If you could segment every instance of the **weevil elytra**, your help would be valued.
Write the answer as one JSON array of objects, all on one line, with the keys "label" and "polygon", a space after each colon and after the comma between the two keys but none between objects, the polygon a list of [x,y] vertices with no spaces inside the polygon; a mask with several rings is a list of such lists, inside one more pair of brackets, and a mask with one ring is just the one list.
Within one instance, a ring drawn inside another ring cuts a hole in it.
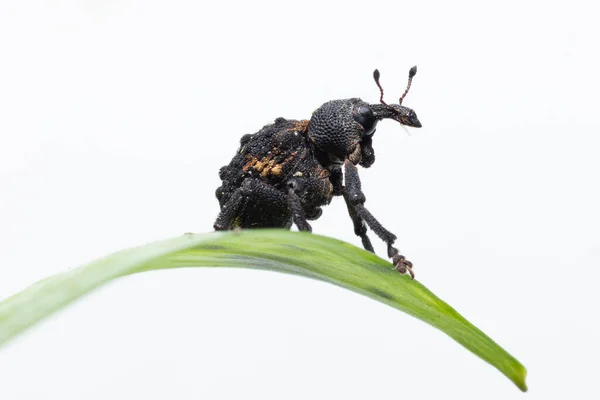
[{"label": "weevil elytra", "polygon": [[230,163],[220,169],[219,174],[222,184],[215,192],[220,205],[220,212],[214,224],[214,230],[224,230],[254,228],[281,228],[290,229],[294,223],[300,231],[312,231],[309,221],[318,219],[322,213],[322,207],[329,204],[334,196],[343,196],[353,225],[355,234],[360,237],[365,250],[375,252],[367,233],[367,226],[387,244],[387,252],[397,271],[403,274],[408,273],[414,278],[412,263],[402,256],[394,245],[397,237],[381,225],[365,206],[366,198],[362,191],[357,165],[367,168],[374,164],[375,158],[372,141],[378,122],[384,119],[392,119],[405,126],[420,128],[421,124],[414,111],[402,104],[417,70],[415,66],[410,69],[407,87],[397,105],[384,102],[379,70],[374,70],[373,77],[380,91],[380,104],[370,104],[355,98],[328,101],[319,107],[309,120],[291,120],[279,118],[256,133],[244,135],[240,141],[240,146]]}]

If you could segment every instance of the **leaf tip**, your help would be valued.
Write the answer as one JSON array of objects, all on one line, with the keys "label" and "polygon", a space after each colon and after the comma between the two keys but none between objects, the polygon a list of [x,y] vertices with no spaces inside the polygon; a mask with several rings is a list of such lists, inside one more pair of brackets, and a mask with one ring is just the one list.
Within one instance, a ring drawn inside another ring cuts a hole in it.
[{"label": "leaf tip", "polygon": [[519,389],[523,392],[527,392],[528,388],[526,383],[527,371],[525,367],[521,365],[518,374],[511,379]]}]

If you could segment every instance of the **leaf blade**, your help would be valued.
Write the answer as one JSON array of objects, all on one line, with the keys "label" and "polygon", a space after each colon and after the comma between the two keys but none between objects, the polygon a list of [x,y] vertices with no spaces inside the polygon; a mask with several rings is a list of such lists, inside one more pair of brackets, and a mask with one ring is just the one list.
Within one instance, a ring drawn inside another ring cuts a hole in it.
[{"label": "leaf blade", "polygon": [[499,370],[523,391],[528,390],[525,383],[526,371],[522,364],[490,338],[463,317],[459,313],[417,281],[398,274],[389,263],[374,254],[338,240],[313,234],[267,229],[238,232],[214,232],[209,234],[195,235],[190,234],[118,252],[78,268],[44,279],[0,303],[0,347],[38,322],[104,284],[119,277],[149,270],[190,267],[227,267],[254,268],[298,275],[328,282],[364,295],[407,313],[444,332],[460,344]]}]

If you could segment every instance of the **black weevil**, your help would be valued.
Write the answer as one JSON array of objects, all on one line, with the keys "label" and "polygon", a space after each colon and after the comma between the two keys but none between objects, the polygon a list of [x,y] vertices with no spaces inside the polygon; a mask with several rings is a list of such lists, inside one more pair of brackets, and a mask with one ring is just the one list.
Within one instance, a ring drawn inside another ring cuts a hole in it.
[{"label": "black weevil", "polygon": [[379,120],[390,118],[406,126],[420,128],[421,124],[413,110],[402,105],[416,71],[416,66],[410,69],[407,88],[397,104],[388,104],[383,99],[383,90],[379,82],[380,73],[376,69],[372,75],[380,91],[380,104],[370,104],[356,98],[328,101],[315,111],[310,120],[290,120],[279,118],[256,133],[244,135],[240,141],[240,147],[229,164],[221,168],[219,174],[222,184],[216,191],[221,211],[214,225],[214,230],[226,230],[240,228],[281,228],[290,229],[294,223],[300,231],[312,231],[308,221],[318,219],[322,213],[321,207],[329,204],[334,196],[343,196],[357,236],[361,238],[365,249],[374,253],[373,247],[367,234],[367,226],[387,244],[388,254],[399,273],[408,273],[414,278],[411,264],[393,245],[397,237],[382,226],[364,205],[366,198],[363,194],[356,164],[368,169],[375,159],[372,141]]}]

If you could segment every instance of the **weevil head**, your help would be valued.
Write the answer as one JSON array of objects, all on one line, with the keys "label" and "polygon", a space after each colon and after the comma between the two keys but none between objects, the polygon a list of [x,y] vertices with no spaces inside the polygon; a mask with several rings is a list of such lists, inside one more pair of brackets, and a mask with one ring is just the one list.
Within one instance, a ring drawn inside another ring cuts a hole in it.
[{"label": "weevil head", "polygon": [[417,71],[414,66],[409,74],[409,86],[397,104],[388,104],[383,101],[383,92],[379,83],[379,72],[375,69],[374,76],[375,80],[381,91],[380,104],[370,104],[358,98],[354,98],[328,101],[314,112],[308,126],[308,137],[319,149],[330,155],[331,159],[344,160],[352,155],[354,161],[368,168],[374,161],[374,153],[372,147],[372,137],[375,132],[378,122],[384,119],[391,119],[405,126],[419,128],[421,124],[414,110],[402,105],[402,101],[408,91],[412,78]]}]

